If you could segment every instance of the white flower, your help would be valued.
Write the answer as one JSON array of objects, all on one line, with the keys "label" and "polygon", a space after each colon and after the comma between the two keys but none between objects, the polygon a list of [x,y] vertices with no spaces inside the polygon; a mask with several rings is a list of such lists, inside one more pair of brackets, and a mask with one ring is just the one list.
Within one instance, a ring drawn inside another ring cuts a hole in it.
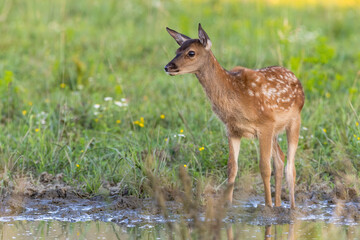
[{"label": "white flower", "polygon": [[129,105],[126,103],[118,101],[114,101],[115,105],[119,106],[120,107],[126,107]]},{"label": "white flower", "polygon": [[94,115],[98,115],[100,113],[98,112],[94,112]]},{"label": "white flower", "polygon": [[107,101],[112,101],[114,99],[111,97],[105,97],[104,100]]},{"label": "white flower", "polygon": [[100,105],[99,104],[95,104],[94,107],[94,108],[99,109],[100,107]]},{"label": "white flower", "polygon": [[183,134],[178,134],[179,137],[185,137],[185,135]]},{"label": "white flower", "polygon": [[126,102],[127,101],[126,98],[121,98],[122,103],[123,102]]},{"label": "white flower", "polygon": [[308,130],[308,128],[304,127],[301,128],[306,131]]}]

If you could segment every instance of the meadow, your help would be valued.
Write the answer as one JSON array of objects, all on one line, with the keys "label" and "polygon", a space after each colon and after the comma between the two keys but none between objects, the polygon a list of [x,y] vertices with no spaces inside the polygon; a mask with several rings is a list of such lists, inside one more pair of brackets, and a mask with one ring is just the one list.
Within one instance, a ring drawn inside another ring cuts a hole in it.
[{"label": "meadow", "polygon": [[[303,84],[306,100],[302,115],[302,130],[296,158],[297,184],[310,188],[319,185],[327,185],[333,188],[339,183],[360,192],[359,172],[360,166],[360,97],[360,5],[349,6],[314,4],[286,5],[260,1],[163,1],[159,0],[107,1],[76,1],[6,0],[0,2],[0,188],[7,189],[10,181],[22,175],[36,180],[41,173],[62,174],[66,183],[90,194],[106,191],[105,186],[119,186],[121,194],[147,198],[151,193],[148,187],[149,173],[158,177],[159,185],[169,192],[179,187],[179,168],[185,168],[194,184],[204,187],[209,182],[216,190],[221,188],[226,180],[228,151],[226,133],[222,124],[213,113],[200,84],[194,75],[170,77],[162,69],[173,57],[178,46],[164,28],[169,27],[191,37],[197,37],[197,23],[201,23],[213,43],[212,51],[224,68],[229,69],[237,65],[254,68],[276,65],[284,66],[293,71]],[[243,140],[239,160],[239,179],[259,177],[258,158],[258,144],[256,140]],[[279,141],[286,152],[286,135],[279,135]],[[251,184],[261,185],[259,178]]]}]

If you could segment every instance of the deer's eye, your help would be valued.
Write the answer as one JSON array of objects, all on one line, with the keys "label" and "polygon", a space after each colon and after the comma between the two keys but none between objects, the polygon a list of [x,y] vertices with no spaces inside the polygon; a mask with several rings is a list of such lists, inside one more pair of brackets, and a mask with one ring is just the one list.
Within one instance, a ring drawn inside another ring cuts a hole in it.
[{"label": "deer's eye", "polygon": [[189,57],[194,57],[195,56],[195,52],[193,51],[189,51],[188,54]]}]

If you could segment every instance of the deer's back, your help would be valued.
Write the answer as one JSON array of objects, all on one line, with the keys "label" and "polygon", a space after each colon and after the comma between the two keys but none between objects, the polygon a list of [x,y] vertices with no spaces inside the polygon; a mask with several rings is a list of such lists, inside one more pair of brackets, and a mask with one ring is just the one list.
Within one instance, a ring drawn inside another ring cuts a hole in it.
[{"label": "deer's back", "polygon": [[304,93],[300,82],[292,72],[285,68],[281,67],[270,67],[254,70],[241,67],[236,67],[229,72],[229,78],[233,85],[236,93],[236,100],[237,104],[232,104],[232,110],[226,112],[220,117],[231,132],[238,133],[242,133],[246,132],[251,137],[250,135],[256,136],[260,126],[263,126],[263,122],[269,121],[274,123],[276,132],[280,131],[286,127],[292,119],[300,117],[300,112],[304,104]]}]

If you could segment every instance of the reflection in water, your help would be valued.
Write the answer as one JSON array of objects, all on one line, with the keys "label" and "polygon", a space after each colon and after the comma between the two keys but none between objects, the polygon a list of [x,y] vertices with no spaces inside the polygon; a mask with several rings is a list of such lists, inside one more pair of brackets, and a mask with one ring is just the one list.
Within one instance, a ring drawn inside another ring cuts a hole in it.
[{"label": "reflection in water", "polygon": [[[11,222],[4,222],[0,223],[0,240],[7,239],[83,239],[182,239],[182,236],[186,236],[185,239],[196,239],[191,228],[181,229],[180,225],[175,224],[173,229],[175,229],[173,233],[169,233],[168,229],[165,224],[159,224],[151,225],[147,224],[131,227],[108,222],[93,221],[85,222],[79,222],[41,221],[15,221]],[[360,234],[360,228],[355,225],[351,226],[330,224],[324,222],[302,221],[295,221],[294,224],[259,226],[242,223],[227,224],[220,231],[215,239],[227,239],[231,240],[240,239],[263,239],[267,240],[274,239],[286,239],[290,240],[301,239],[356,239]],[[188,232],[185,235],[184,231]]]}]

